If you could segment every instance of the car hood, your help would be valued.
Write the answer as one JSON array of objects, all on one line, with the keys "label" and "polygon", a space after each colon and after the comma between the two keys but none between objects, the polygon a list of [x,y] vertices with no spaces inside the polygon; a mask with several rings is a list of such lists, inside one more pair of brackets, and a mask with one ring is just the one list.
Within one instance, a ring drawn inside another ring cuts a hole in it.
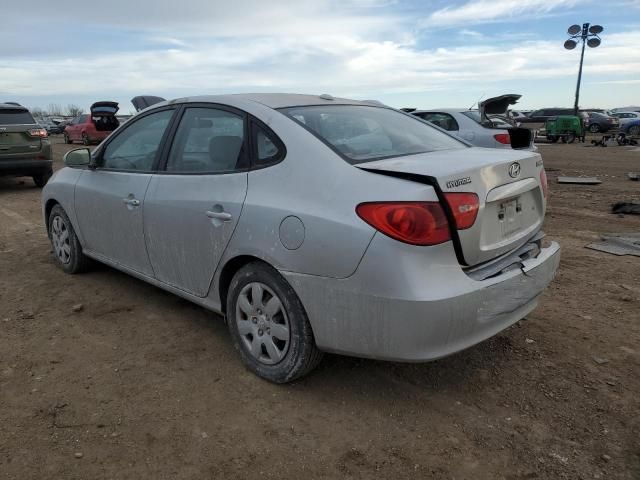
[{"label": "car hood", "polygon": [[115,115],[119,111],[119,106],[117,102],[109,101],[100,101],[92,104],[90,110],[92,115],[107,114]]},{"label": "car hood", "polygon": [[478,106],[482,123],[489,122],[488,115],[501,115],[506,116],[510,106],[516,104],[521,97],[519,94],[506,94],[499,96],[490,98],[480,102]]},{"label": "car hood", "polygon": [[165,100],[164,98],[156,96],[145,95],[143,96],[137,96],[131,99],[131,101],[135,108],[137,112],[145,109],[160,102],[164,102]]}]

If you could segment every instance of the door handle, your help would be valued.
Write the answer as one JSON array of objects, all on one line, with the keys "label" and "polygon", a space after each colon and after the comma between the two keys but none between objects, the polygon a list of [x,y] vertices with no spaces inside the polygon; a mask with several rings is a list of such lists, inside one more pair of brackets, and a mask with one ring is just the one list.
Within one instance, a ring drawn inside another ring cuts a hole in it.
[{"label": "door handle", "polygon": [[124,198],[123,201],[124,204],[128,206],[138,207],[140,205],[140,201],[134,198]]},{"label": "door handle", "polygon": [[232,215],[230,213],[224,212],[207,211],[206,214],[208,218],[215,219],[225,221],[229,221],[232,219]]}]

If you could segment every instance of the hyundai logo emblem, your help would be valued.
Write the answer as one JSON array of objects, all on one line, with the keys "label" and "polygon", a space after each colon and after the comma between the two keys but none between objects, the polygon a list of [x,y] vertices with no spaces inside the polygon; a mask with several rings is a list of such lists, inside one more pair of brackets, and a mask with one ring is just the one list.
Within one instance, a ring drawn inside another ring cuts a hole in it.
[{"label": "hyundai logo emblem", "polygon": [[510,177],[515,178],[519,176],[521,168],[520,164],[516,162],[514,162],[509,166],[509,170],[508,170]]}]

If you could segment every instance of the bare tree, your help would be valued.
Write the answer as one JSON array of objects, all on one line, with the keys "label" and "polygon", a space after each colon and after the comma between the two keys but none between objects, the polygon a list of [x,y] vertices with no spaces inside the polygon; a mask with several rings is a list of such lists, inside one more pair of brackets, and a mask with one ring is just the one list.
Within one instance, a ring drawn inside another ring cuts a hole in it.
[{"label": "bare tree", "polygon": [[75,117],[82,114],[83,113],[83,109],[77,105],[73,104],[68,104],[66,108],[66,112],[68,116]]},{"label": "bare tree", "polygon": [[47,108],[47,111],[50,116],[58,116],[62,115],[62,108],[60,104],[50,103]]},{"label": "bare tree", "polygon": [[44,110],[40,107],[34,107],[30,109],[31,113],[34,118],[42,118],[46,115],[45,114]]}]

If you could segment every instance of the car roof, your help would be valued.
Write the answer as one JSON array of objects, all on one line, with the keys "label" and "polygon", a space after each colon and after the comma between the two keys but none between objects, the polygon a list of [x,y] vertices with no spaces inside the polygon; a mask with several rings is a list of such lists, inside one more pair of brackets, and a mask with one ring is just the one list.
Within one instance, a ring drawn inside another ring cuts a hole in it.
[{"label": "car roof", "polygon": [[193,103],[197,102],[208,103],[235,103],[239,100],[253,102],[275,109],[300,106],[321,105],[354,105],[381,106],[380,103],[374,100],[357,100],[334,97],[326,94],[318,95],[314,95],[283,93],[247,93],[243,94],[206,95],[202,96],[183,97],[155,104],[149,108],[156,108],[160,106],[178,103]]},{"label": "car roof", "polygon": [[21,110],[27,111],[29,110],[25,107],[16,103],[0,103],[0,109],[4,109]]}]

